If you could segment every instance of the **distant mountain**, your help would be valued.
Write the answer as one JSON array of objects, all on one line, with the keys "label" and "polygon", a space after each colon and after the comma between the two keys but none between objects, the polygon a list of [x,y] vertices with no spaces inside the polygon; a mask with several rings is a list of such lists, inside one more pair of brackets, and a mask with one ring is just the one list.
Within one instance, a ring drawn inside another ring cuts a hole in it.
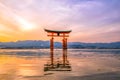
[{"label": "distant mountain", "polygon": [[[49,48],[50,44],[50,42],[48,41],[34,40],[27,40],[23,41],[11,42],[0,42],[0,48],[5,49],[21,49],[34,48],[32,49],[41,48]],[[116,42],[106,43],[89,43],[75,42],[68,42],[68,48],[76,48],[74,49],[78,48],[85,49],[83,48],[92,49],[120,49],[120,42]],[[55,42],[54,46],[56,47],[54,48],[62,48],[62,44],[59,42]]]},{"label": "distant mountain", "polygon": [[120,49],[120,42],[116,42],[106,43],[88,43],[74,42],[70,42],[68,46],[70,48],[80,48],[84,49],[82,48],[93,49]]}]

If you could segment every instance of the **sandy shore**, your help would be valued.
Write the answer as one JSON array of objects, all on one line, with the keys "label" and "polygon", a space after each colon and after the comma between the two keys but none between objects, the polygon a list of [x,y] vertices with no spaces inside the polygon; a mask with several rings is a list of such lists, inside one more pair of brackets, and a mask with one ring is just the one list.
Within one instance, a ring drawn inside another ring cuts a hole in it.
[{"label": "sandy shore", "polygon": [[92,56],[87,55],[80,56],[82,57],[69,57],[69,60],[72,66],[72,71],[66,71],[68,72],[63,71],[59,72],[44,72],[43,70],[43,66],[46,61],[46,58],[37,58],[15,57],[8,56],[0,57],[0,80],[120,80],[120,56],[108,55],[97,55],[93,54]]}]

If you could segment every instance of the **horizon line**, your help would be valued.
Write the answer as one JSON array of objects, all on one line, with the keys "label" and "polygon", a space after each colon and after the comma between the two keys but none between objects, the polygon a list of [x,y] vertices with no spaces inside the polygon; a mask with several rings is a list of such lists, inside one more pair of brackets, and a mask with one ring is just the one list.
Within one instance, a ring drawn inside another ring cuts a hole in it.
[{"label": "horizon line", "polygon": [[[18,40],[14,41],[0,41],[0,43],[2,43],[13,42],[26,41],[50,41],[48,40]],[[120,41],[116,41],[104,42],[99,42],[101,41],[97,42],[88,42],[76,41],[67,41],[70,42],[74,42],[87,43],[109,43],[120,42]],[[55,42],[59,42],[60,41],[55,41]],[[61,43],[62,42],[60,42],[60,43]]]}]

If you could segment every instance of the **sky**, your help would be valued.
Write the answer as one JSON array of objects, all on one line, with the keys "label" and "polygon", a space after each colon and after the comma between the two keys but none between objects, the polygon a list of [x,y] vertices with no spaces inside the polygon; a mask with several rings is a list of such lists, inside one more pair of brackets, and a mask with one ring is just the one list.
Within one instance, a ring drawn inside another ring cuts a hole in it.
[{"label": "sky", "polygon": [[23,40],[48,40],[51,38],[47,37],[47,33],[44,30],[44,28],[55,30],[73,30],[70,34],[69,41],[72,42],[76,42],[74,41],[81,42],[111,42],[120,41],[120,0],[0,0],[0,42],[5,42]]}]

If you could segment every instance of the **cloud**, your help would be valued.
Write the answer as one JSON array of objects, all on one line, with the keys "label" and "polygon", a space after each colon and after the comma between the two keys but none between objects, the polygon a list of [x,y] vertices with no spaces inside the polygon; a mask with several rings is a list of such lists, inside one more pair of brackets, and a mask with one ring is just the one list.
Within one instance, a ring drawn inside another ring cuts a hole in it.
[{"label": "cloud", "polygon": [[[113,32],[117,32],[116,35],[120,34],[120,32],[118,31],[117,31],[120,27],[119,28],[120,22],[120,14],[119,16],[120,11],[119,6],[120,8],[120,1],[118,0],[110,0],[112,1],[106,0],[1,0],[0,3],[0,11],[2,14],[2,16],[0,16],[2,23],[2,25],[7,26],[8,30],[11,29],[14,31],[20,31],[19,27],[20,27],[21,23],[22,25],[21,20],[28,23],[26,24],[35,24],[36,28],[30,32],[25,32],[23,33],[28,35],[31,34],[34,36],[38,34],[44,34],[43,30],[44,28],[55,29],[72,29],[71,40],[75,41],[75,39],[78,41],[99,41],[101,37],[102,38],[105,38],[104,42],[105,41],[109,40],[110,35],[106,38],[106,37],[107,35],[111,33],[111,37],[113,36],[114,38]],[[103,35],[103,32],[106,36],[100,36],[99,35]],[[30,39],[29,35],[27,38]],[[98,35],[99,37],[99,39],[98,40]],[[36,37],[33,38],[36,39]],[[3,18],[1,17],[4,16]],[[24,25],[27,26],[29,25]]]}]

